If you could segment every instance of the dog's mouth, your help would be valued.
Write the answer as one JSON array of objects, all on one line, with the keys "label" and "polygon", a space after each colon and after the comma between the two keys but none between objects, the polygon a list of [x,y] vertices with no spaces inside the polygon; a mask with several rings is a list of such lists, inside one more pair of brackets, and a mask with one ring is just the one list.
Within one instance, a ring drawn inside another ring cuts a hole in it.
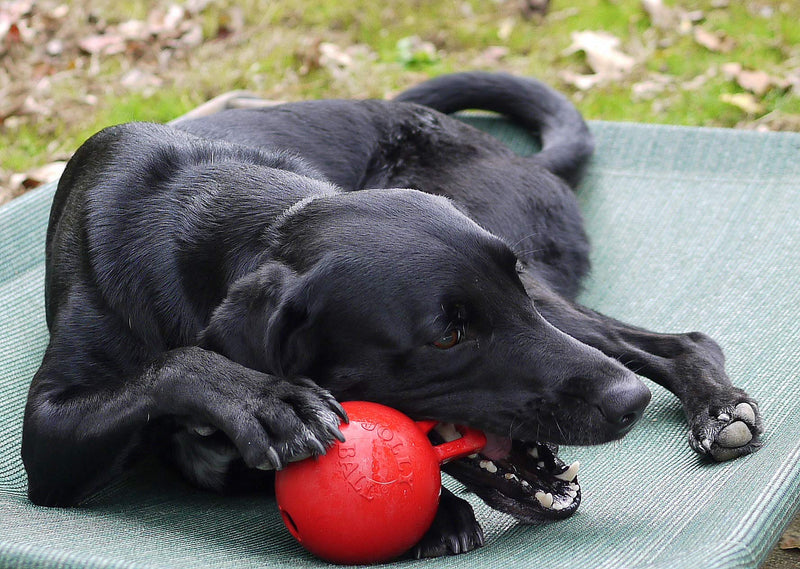
[{"label": "dog's mouth", "polygon": [[[577,478],[579,465],[577,461],[568,466],[557,456],[558,448],[555,444],[543,442],[528,443],[487,434],[487,444],[481,452],[444,464],[442,469],[458,480],[493,508],[509,514],[528,524],[546,520],[566,518],[576,511],[581,501],[581,491]],[[452,424],[440,424],[428,434],[436,445],[455,439],[461,436]]]}]

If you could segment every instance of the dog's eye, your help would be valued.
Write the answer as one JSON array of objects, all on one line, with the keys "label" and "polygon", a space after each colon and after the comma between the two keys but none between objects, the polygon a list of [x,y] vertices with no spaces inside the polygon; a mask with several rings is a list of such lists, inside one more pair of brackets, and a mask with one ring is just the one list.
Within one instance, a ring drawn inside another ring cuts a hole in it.
[{"label": "dog's eye", "polygon": [[448,349],[453,347],[459,343],[462,338],[462,332],[458,329],[453,329],[444,334],[442,337],[441,337],[432,343],[436,348],[443,349]]}]

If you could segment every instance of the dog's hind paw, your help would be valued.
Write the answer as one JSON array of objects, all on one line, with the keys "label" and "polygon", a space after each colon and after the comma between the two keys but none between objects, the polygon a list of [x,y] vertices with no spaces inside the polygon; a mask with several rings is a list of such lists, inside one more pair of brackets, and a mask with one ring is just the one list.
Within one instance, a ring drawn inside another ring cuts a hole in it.
[{"label": "dog's hind paw", "polygon": [[483,530],[475,518],[472,506],[466,501],[455,496],[443,487],[438,511],[431,527],[426,533],[418,544],[412,548],[408,555],[416,559],[435,557],[464,553],[483,546],[484,542]]},{"label": "dog's hind paw", "polygon": [[754,452],[762,445],[759,437],[763,429],[757,405],[753,400],[747,400],[717,408],[714,412],[705,411],[692,418],[692,427],[689,433],[689,444],[698,453],[708,455],[718,462],[725,461]]}]

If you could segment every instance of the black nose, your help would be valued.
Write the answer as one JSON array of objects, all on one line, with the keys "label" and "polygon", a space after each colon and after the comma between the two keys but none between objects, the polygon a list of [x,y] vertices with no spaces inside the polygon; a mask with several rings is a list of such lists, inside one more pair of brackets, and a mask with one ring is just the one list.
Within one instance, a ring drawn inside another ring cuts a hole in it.
[{"label": "black nose", "polygon": [[605,390],[599,404],[600,409],[607,421],[622,431],[626,431],[631,428],[642,415],[651,398],[651,392],[638,378],[632,377],[629,381],[616,383]]}]

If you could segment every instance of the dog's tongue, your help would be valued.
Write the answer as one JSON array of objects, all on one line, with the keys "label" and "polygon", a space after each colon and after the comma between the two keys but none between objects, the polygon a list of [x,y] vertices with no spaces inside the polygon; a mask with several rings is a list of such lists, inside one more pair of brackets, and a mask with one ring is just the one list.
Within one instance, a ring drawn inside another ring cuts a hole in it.
[{"label": "dog's tongue", "polygon": [[509,438],[502,437],[489,433],[485,433],[487,440],[485,447],[479,453],[490,460],[498,460],[506,458],[510,454],[512,446],[512,440]]}]

